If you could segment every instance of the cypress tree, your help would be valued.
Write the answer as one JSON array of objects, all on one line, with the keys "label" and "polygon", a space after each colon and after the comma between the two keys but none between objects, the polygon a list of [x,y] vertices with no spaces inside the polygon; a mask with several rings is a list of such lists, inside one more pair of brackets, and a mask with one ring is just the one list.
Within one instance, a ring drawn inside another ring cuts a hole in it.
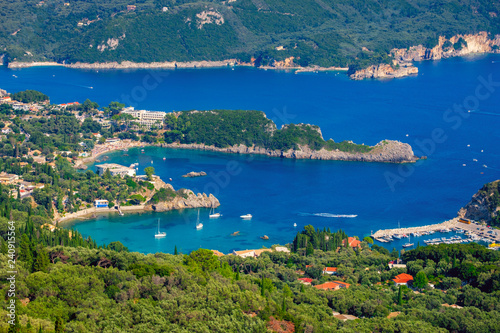
[{"label": "cypress tree", "polygon": [[175,244],[174,251],[174,255],[178,255],[178,252],[177,247]]},{"label": "cypress tree", "polygon": [[402,287],[400,284],[398,294],[398,305],[402,305]]}]

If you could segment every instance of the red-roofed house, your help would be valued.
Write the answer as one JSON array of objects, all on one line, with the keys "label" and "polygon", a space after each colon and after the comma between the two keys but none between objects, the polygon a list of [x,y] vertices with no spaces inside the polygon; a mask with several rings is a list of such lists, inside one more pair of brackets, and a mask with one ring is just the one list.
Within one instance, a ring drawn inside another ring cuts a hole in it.
[{"label": "red-roofed house", "polygon": [[309,268],[313,267],[313,265],[307,265],[304,267]]},{"label": "red-roofed house", "polygon": [[397,286],[402,285],[408,286],[408,282],[413,281],[413,277],[411,275],[404,273],[397,275],[393,280]]},{"label": "red-roofed house", "polygon": [[350,284],[344,282],[338,281],[330,281],[332,282],[328,282],[318,285],[316,285],[315,288],[322,290],[337,290],[345,288],[346,289],[350,287]]},{"label": "red-roofed house", "polygon": [[298,278],[298,281],[303,284],[306,285],[311,285],[311,284],[313,280],[312,278]]},{"label": "red-roofed house", "polygon": [[[361,247],[361,241],[360,241],[353,237],[348,237],[348,242],[349,246],[354,248],[355,247]],[[345,247],[345,241],[344,239],[343,244]]]},{"label": "red-roofed house", "polygon": [[325,267],[323,270],[323,274],[336,275],[337,273],[337,268],[335,267]]}]

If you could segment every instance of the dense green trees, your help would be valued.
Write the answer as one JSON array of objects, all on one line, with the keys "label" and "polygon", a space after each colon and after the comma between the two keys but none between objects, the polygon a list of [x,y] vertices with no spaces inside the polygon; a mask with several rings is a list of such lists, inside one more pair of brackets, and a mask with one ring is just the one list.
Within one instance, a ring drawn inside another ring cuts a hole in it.
[{"label": "dense green trees", "polygon": [[186,111],[177,116],[170,114],[164,119],[167,130],[164,134],[165,142],[170,143],[174,142],[187,143],[202,143],[219,147],[225,147],[242,144],[249,146],[253,145],[264,148],[284,150],[297,149],[299,145],[307,146],[315,150],[323,148],[330,150],[338,149],[342,151],[357,152],[369,152],[372,148],[368,146],[354,144],[350,142],[335,143],[331,139],[327,141],[323,139],[318,126],[301,124],[297,125],[289,124],[278,130],[273,122],[267,118],[263,112],[257,111],[229,110],[214,110],[205,112],[193,111]]},{"label": "dense green trees", "polygon": [[[305,66],[313,64],[323,66],[362,67],[375,62],[384,62],[388,51],[395,47],[402,48],[422,44],[428,47],[436,46],[439,35],[450,37],[459,33],[472,33],[484,30],[498,35],[500,24],[495,14],[500,12],[499,4],[493,1],[479,0],[472,5],[465,1],[438,3],[420,0],[410,3],[403,1],[378,1],[322,0],[286,1],[268,0],[259,2],[244,0],[228,3],[211,3],[210,10],[222,16],[224,22],[201,25],[201,19],[197,16],[206,9],[202,1],[188,0],[177,1],[149,0],[133,2],[137,7],[132,11],[127,10],[128,2],[117,0],[95,3],[80,0],[66,7],[62,3],[28,3],[18,0],[4,2],[3,18],[0,22],[0,46],[6,63],[13,60],[33,61],[38,60],[101,62],[126,60],[140,62],[238,59],[249,62],[253,56],[256,65],[267,65],[293,56],[295,63]],[[113,48],[107,43],[111,38],[118,42]],[[458,42],[455,48],[460,49],[464,43]]]},{"label": "dense green trees", "polygon": [[21,91],[13,94],[12,93],[10,97],[14,100],[25,103],[39,102],[48,101],[49,97],[46,95],[38,91],[32,90],[27,90],[25,91]]},{"label": "dense green trees", "polygon": [[[220,331],[229,332],[266,332],[271,317],[291,323],[297,332],[358,332],[362,331],[379,332],[493,332],[497,330],[500,307],[498,292],[485,291],[470,285],[463,287],[454,280],[441,279],[448,289],[446,293],[438,289],[426,290],[418,294],[407,288],[398,288],[387,282],[402,271],[398,269],[388,270],[387,263],[391,257],[364,246],[359,250],[341,247],[327,251],[321,250],[321,238],[345,236],[341,231],[316,230],[309,225],[299,234],[308,236],[308,244],[316,244],[314,254],[305,257],[303,253],[263,252],[259,258],[243,258],[235,256],[216,257],[210,250],[200,249],[185,255],[172,255],[160,253],[145,255],[129,251],[117,241],[99,249],[92,240],[85,240],[75,231],[69,239],[69,230],[58,230],[53,233],[39,226],[44,221],[30,222],[37,217],[13,210],[12,215],[19,235],[17,289],[19,299],[29,300],[28,306],[18,306],[19,325],[22,332],[28,332],[28,321],[33,328],[42,327],[43,331],[63,331],[96,332],[111,328],[123,332],[151,331],[190,332]],[[482,257],[492,274],[498,271],[499,254],[484,250],[475,245],[451,245],[444,248],[436,246],[406,252],[405,256],[427,269],[435,257],[445,259],[445,253],[465,254],[465,260]],[[307,275],[315,277],[313,284],[334,280],[342,280],[351,284],[350,288],[334,291],[324,291],[297,283],[298,270],[305,270]],[[360,320],[344,322],[334,319],[332,311],[358,316]],[[320,272],[324,266],[338,267],[337,276],[331,277]],[[0,240],[4,244],[5,235],[3,226],[8,220],[0,217]],[[0,252],[0,270],[5,271],[6,255]],[[400,315],[393,319],[386,319],[389,312],[399,311]],[[444,303],[461,305],[463,309],[442,307]],[[9,329],[5,323],[0,323],[2,331]],[[1,298],[3,310],[7,299]],[[443,265],[435,265],[436,270]]]}]

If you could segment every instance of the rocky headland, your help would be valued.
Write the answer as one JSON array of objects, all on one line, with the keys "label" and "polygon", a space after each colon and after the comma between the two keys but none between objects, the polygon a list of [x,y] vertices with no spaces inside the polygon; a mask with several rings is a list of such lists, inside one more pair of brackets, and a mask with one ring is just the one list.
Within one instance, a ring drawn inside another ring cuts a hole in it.
[{"label": "rocky headland", "polygon": [[458,212],[459,217],[487,223],[489,224],[495,221],[498,221],[500,216],[500,197],[499,193],[500,189],[500,180],[498,180],[493,182],[486,184],[472,197],[471,201]]},{"label": "rocky headland", "polygon": [[394,78],[417,74],[419,70],[411,64],[413,61],[436,60],[473,54],[486,53],[500,53],[500,35],[492,36],[485,31],[474,34],[459,34],[448,39],[443,36],[439,37],[438,44],[431,48],[427,48],[422,45],[412,46],[413,47],[399,49],[395,48],[390,51],[390,56],[394,59],[392,65],[384,64],[374,65],[364,69],[359,70],[349,76],[349,78],[359,80],[369,78]]},{"label": "rocky headland", "polygon": [[323,148],[319,150],[313,150],[306,146],[299,146],[299,149],[291,149],[286,151],[280,150],[275,150],[254,146],[237,145],[223,148],[201,144],[182,144],[178,143],[164,144],[161,146],[171,148],[191,149],[238,154],[253,154],[264,155],[272,157],[299,159],[331,160],[348,161],[376,162],[393,163],[411,163],[416,162],[419,158],[415,156],[410,145],[402,142],[389,140],[384,140],[375,145],[369,152],[359,153],[353,153],[336,150],[327,150]]},{"label": "rocky headland", "polygon": [[[147,204],[145,208],[147,210],[152,210],[158,212],[190,208],[209,208],[216,207],[220,206],[220,202],[216,197],[211,194],[200,193],[196,194],[190,190],[182,190],[182,195],[178,195],[174,198],[172,200],[160,202],[156,204]],[[166,184],[165,187],[174,190],[171,184]]]}]

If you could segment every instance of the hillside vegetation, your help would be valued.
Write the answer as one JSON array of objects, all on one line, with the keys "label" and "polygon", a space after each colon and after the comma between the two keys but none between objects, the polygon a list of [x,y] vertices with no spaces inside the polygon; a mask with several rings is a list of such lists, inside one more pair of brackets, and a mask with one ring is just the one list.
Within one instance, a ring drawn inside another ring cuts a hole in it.
[{"label": "hillside vegetation", "polygon": [[422,44],[428,47],[436,45],[439,34],[450,37],[459,33],[471,33],[487,31],[493,34],[500,32],[500,3],[488,0],[413,1],[397,0],[290,0],[286,1],[274,0],[197,1],[187,0],[110,0],[102,1],[78,0],[67,2],[60,0],[4,0],[0,17],[0,48],[5,55],[4,62],[16,59],[21,61],[48,60],[62,62],[100,62],[128,60],[138,62],[240,59],[248,62],[253,57],[257,66],[264,65],[293,56],[294,62],[302,66],[313,64],[323,66],[347,66],[361,60],[364,64],[385,62],[387,53],[393,47],[401,48]]}]

